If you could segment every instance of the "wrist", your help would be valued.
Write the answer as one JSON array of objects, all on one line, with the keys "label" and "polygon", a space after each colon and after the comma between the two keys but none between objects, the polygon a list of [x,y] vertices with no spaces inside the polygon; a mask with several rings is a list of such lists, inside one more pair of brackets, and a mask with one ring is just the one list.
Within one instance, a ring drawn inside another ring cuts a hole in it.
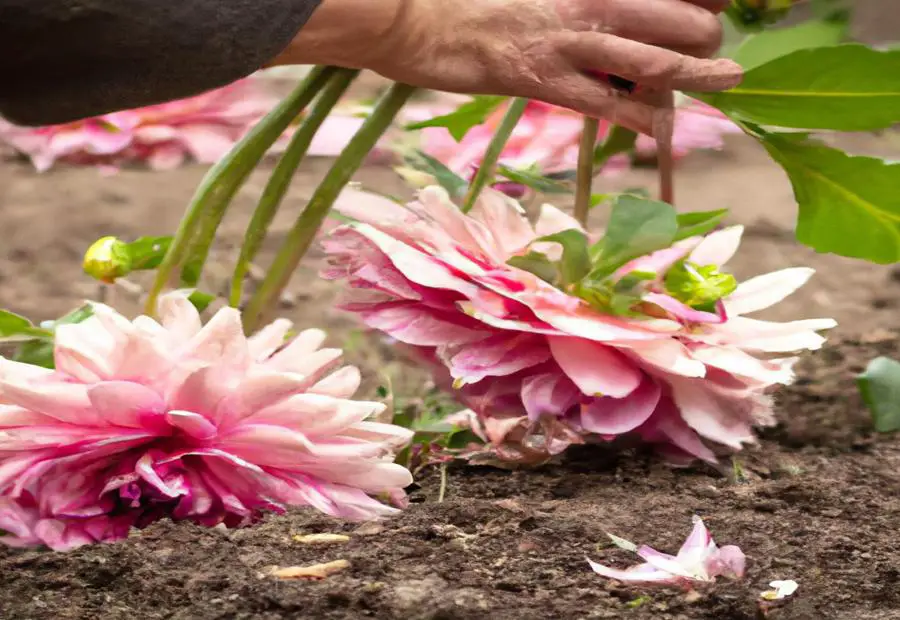
[{"label": "wrist", "polygon": [[400,25],[404,21],[410,0],[322,0],[320,5],[284,51],[272,63],[277,65],[293,64],[337,66],[358,69],[371,69],[392,52]]}]

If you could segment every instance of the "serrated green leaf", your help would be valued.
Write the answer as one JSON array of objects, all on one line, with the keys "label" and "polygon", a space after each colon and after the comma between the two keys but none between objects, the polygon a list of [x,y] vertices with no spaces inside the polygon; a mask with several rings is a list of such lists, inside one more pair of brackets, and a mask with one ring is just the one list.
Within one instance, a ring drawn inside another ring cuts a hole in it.
[{"label": "serrated green leaf", "polygon": [[602,249],[599,255],[599,263],[591,275],[595,278],[614,271],[617,267],[631,259],[669,246],[673,243],[678,227],[676,213],[673,207],[668,204],[631,195],[621,195],[615,201],[604,237],[600,242]]},{"label": "serrated green leaf", "polygon": [[562,247],[563,253],[559,265],[559,270],[562,277],[562,285],[565,286],[577,282],[586,276],[591,271],[591,261],[589,251],[589,242],[586,234],[580,230],[570,229],[536,239],[535,242],[546,242],[557,243]]},{"label": "serrated green leaf", "polygon": [[483,95],[475,97],[470,101],[463,104],[453,112],[424,121],[408,124],[406,130],[415,130],[430,127],[445,127],[456,141],[460,142],[472,128],[484,123],[489,115],[502,105],[509,98],[504,96],[494,96]]},{"label": "serrated green leaf", "polygon": [[856,379],[862,397],[871,413],[875,430],[880,433],[887,433],[900,431],[900,362],[884,357],[879,357],[870,362],[865,372]]},{"label": "serrated green leaf", "polygon": [[900,261],[900,164],[891,164],[875,158],[850,155],[799,135],[785,134],[761,134],[761,142],[769,153],[785,170],[790,178],[799,207],[797,234],[798,240],[820,252],[837,254],[884,264]]},{"label": "serrated green leaf", "polygon": [[525,254],[511,257],[507,262],[508,265],[531,273],[545,282],[552,284],[557,280],[558,272],[556,265],[544,254],[537,252],[529,252]]},{"label": "serrated green leaf", "polygon": [[50,337],[53,333],[35,326],[26,318],[6,310],[0,310],[0,338],[7,339],[33,338]]},{"label": "serrated green leaf", "polygon": [[418,150],[406,156],[406,162],[410,166],[433,177],[437,183],[449,193],[451,197],[458,198],[465,196],[469,186],[468,181],[458,175],[437,159],[419,150]]},{"label": "serrated green leaf", "polygon": [[510,180],[510,181],[524,185],[538,192],[546,194],[567,194],[572,193],[573,189],[570,185],[540,174],[526,170],[516,170],[499,163],[497,170],[498,174]]},{"label": "serrated green leaf", "polygon": [[678,228],[675,236],[674,241],[679,241],[690,237],[704,235],[716,228],[727,213],[727,209],[702,212],[678,213],[676,217]]},{"label": "serrated green leaf", "polygon": [[594,155],[594,166],[601,167],[613,156],[631,151],[634,147],[637,139],[637,133],[633,131],[617,125],[613,125],[610,131],[604,140],[595,148]]},{"label": "serrated green leaf", "polygon": [[23,343],[17,347],[13,355],[13,360],[19,362],[50,369],[55,368],[54,351],[54,343],[52,339],[34,339]]},{"label": "serrated green leaf", "polygon": [[800,129],[823,129],[849,131],[863,131],[883,129],[900,122],[900,50],[878,51],[857,43],[796,51],[748,71],[739,87],[720,93],[695,93],[691,95],[712,105],[735,119],[764,125]]},{"label": "serrated green leaf", "polygon": [[791,27],[768,30],[746,37],[730,57],[745,69],[749,70],[799,50],[811,48],[837,45],[845,41],[848,35],[849,25],[846,20],[815,20]]}]

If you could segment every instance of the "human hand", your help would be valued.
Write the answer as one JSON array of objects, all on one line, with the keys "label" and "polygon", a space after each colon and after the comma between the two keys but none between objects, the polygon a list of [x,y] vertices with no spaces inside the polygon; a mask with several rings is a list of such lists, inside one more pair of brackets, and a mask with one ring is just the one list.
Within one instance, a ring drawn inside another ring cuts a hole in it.
[{"label": "human hand", "polygon": [[[668,105],[667,90],[716,91],[735,87],[743,75],[738,65],[726,59],[710,60],[721,44],[722,29],[716,15],[727,5],[727,0],[324,0],[311,19],[276,62],[282,64],[326,64],[372,70],[390,79],[425,88],[462,93],[518,96],[536,99],[609,120],[649,135],[658,133],[658,111]],[[639,85],[631,94],[602,79],[604,74],[626,79]]]}]

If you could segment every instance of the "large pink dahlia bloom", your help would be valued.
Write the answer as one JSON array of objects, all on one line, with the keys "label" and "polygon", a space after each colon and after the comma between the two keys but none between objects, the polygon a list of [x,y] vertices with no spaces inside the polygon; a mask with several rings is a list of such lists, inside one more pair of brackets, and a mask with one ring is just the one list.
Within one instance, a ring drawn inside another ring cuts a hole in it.
[{"label": "large pink dahlia bloom", "polygon": [[142,527],[162,517],[211,525],[241,526],[253,522],[264,511],[284,511],[287,506],[311,506],[331,515],[356,519],[374,518],[395,512],[369,495],[384,493],[397,500],[411,480],[408,470],[390,461],[391,452],[411,439],[408,430],[366,420],[383,409],[380,403],[349,400],[361,381],[355,367],[337,368],[341,350],[321,348],[325,333],[310,329],[287,341],[289,322],[278,320],[249,339],[244,336],[237,310],[221,309],[205,326],[185,296],[172,293],[161,302],[161,323],[144,316],[130,321],[104,305],[94,305],[94,315],[82,324],[59,326],[55,348],[56,371],[0,359],[0,519],[1,541],[12,546],[46,545],[57,550],[125,538],[131,526]]},{"label": "large pink dahlia bloom", "polygon": [[210,164],[223,157],[248,130],[277,104],[278,100],[258,78],[246,78],[233,84],[192,97],[156,105],[106,114],[80,121],[43,127],[21,127],[0,119],[0,142],[29,157],[38,171],[46,171],[58,162],[80,165],[95,165],[111,171],[123,165],[141,163],[155,170],[174,169],[189,160]]},{"label": "large pink dahlia bloom", "polygon": [[478,416],[483,432],[504,458],[535,459],[559,452],[571,443],[630,434],[658,445],[674,459],[715,461],[715,447],[737,449],[754,439],[752,427],[773,422],[767,388],[791,381],[793,359],[777,355],[821,346],[824,340],[816,331],[835,326],[831,319],[773,323],[741,316],[773,305],[802,285],[814,273],[809,268],[788,269],[746,280],[708,310],[698,309],[668,290],[670,276],[698,277],[705,287],[704,275],[731,278],[716,271],[736,253],[743,229],[734,226],[703,237],[692,237],[623,265],[605,281],[611,291],[625,285],[633,297],[626,310],[615,313],[566,292],[507,261],[531,250],[554,256],[560,246],[535,240],[540,236],[581,228],[573,219],[551,206],[544,206],[539,220],[532,227],[516,201],[494,191],[486,192],[468,216],[461,213],[440,187],[422,190],[417,201],[405,206],[366,193],[347,191],[337,207],[356,222],[336,229],[324,243],[332,264],[324,276],[347,280],[352,291],[342,307],[357,314],[368,327],[384,331],[436,367],[438,374]]},{"label": "large pink dahlia bloom", "polygon": [[[544,174],[572,170],[577,166],[579,142],[583,126],[583,117],[569,110],[532,100],[528,105],[523,116],[506,145],[500,159],[501,163],[513,169],[536,169]],[[673,155],[680,158],[696,150],[721,150],[724,146],[724,135],[741,133],[740,128],[717,110],[696,100],[681,97],[675,113],[673,140]],[[505,109],[501,109],[490,116],[485,123],[470,130],[462,141],[457,143],[446,129],[438,127],[423,129],[422,149],[458,174],[471,176],[478,169],[486,149],[502,119]],[[640,135],[635,145],[635,154],[638,159],[650,159],[656,156],[656,142],[652,137]],[[603,173],[612,174],[628,169],[629,163],[628,156],[621,155],[613,158],[606,164]],[[604,120],[600,125],[598,140],[605,140],[612,125]]]}]

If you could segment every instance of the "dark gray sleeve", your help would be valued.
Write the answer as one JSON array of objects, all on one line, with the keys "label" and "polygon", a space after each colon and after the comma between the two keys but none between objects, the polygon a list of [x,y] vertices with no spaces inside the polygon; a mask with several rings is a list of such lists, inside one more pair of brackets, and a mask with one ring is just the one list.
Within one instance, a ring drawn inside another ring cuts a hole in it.
[{"label": "dark gray sleeve", "polygon": [[132,108],[190,96],[225,85],[258,70],[283,51],[322,0],[0,0],[0,115],[19,124],[40,125],[60,123],[117,110]]}]

